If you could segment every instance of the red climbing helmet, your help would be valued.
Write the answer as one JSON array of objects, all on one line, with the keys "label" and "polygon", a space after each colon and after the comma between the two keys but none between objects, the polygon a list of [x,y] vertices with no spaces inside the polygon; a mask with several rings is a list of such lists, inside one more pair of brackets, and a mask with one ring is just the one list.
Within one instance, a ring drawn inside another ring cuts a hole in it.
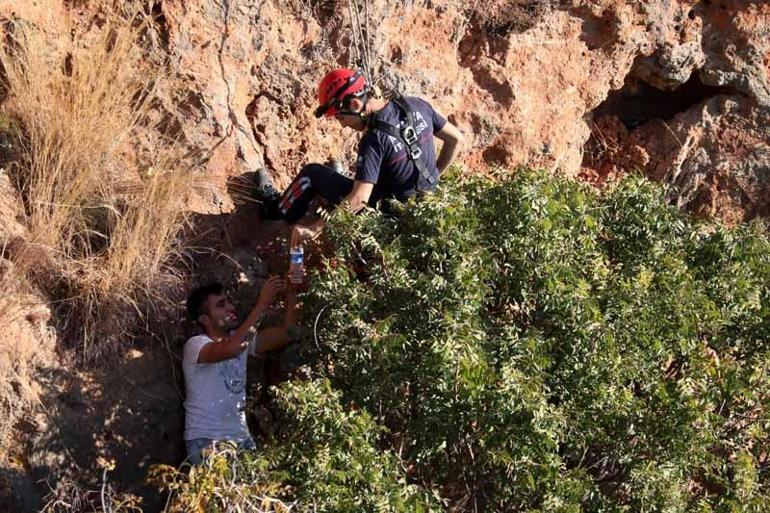
[{"label": "red climbing helmet", "polygon": [[344,98],[350,95],[359,95],[364,93],[367,89],[366,79],[362,71],[355,71],[345,68],[340,68],[332,71],[326,74],[319,84],[318,89],[318,96],[319,106],[315,111],[315,116],[319,118],[322,116],[333,117],[339,112]]}]

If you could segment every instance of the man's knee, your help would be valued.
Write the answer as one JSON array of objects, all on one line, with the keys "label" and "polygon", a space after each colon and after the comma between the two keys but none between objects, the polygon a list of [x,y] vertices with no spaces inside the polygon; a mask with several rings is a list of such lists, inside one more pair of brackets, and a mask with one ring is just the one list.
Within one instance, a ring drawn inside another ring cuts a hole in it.
[{"label": "man's knee", "polygon": [[203,461],[204,451],[211,449],[214,445],[214,441],[209,439],[200,438],[198,439],[189,440],[185,442],[187,454],[186,461],[192,465],[200,465]]},{"label": "man's knee", "polygon": [[284,193],[279,204],[280,211],[285,221],[291,224],[296,223],[306,212],[314,196],[318,193],[329,205],[337,205],[352,189],[353,181],[325,165],[312,163],[304,166]]},{"label": "man's knee", "polygon": [[314,185],[314,178],[306,171],[307,165],[299,173],[284,192],[279,202],[279,210],[284,220],[291,224],[296,223],[306,211],[309,204],[316,192]]},{"label": "man's knee", "polygon": [[314,185],[316,185],[330,178],[336,172],[332,169],[324,165],[316,163],[311,163],[304,166],[300,171],[299,176],[305,176],[309,178]]},{"label": "man's knee", "polygon": [[303,168],[303,173],[310,178],[314,188],[317,192],[328,204],[336,206],[343,198],[349,194],[353,186],[353,180],[339,173],[329,166],[318,164],[309,164]]}]

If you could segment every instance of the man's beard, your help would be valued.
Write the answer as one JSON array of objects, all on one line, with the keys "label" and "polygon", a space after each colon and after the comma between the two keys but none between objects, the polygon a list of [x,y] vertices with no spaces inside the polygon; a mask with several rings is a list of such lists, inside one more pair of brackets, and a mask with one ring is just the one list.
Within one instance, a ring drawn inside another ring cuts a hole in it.
[{"label": "man's beard", "polygon": [[236,329],[239,325],[237,318],[230,320],[226,318],[219,323],[219,330],[225,333],[228,333]]}]

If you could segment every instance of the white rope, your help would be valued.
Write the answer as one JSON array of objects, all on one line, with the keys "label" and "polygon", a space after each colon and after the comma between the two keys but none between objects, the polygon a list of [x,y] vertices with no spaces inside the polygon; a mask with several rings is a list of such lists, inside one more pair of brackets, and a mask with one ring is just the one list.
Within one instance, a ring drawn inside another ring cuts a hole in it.
[{"label": "white rope", "polygon": [[320,310],[316,317],[313,330],[314,332],[314,341],[317,348],[320,353],[321,349],[319,343],[318,344],[317,328],[320,317],[324,311],[329,305],[330,304],[327,304]]}]

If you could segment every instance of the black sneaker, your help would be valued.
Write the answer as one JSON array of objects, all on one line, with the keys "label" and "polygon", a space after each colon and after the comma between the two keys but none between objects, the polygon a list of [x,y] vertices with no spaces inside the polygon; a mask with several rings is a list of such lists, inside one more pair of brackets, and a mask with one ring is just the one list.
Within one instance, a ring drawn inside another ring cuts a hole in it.
[{"label": "black sneaker", "polygon": [[260,217],[264,220],[277,220],[283,218],[279,206],[281,195],[279,191],[274,187],[272,180],[270,176],[265,169],[261,169],[255,172],[254,183],[254,198],[260,205]]}]

